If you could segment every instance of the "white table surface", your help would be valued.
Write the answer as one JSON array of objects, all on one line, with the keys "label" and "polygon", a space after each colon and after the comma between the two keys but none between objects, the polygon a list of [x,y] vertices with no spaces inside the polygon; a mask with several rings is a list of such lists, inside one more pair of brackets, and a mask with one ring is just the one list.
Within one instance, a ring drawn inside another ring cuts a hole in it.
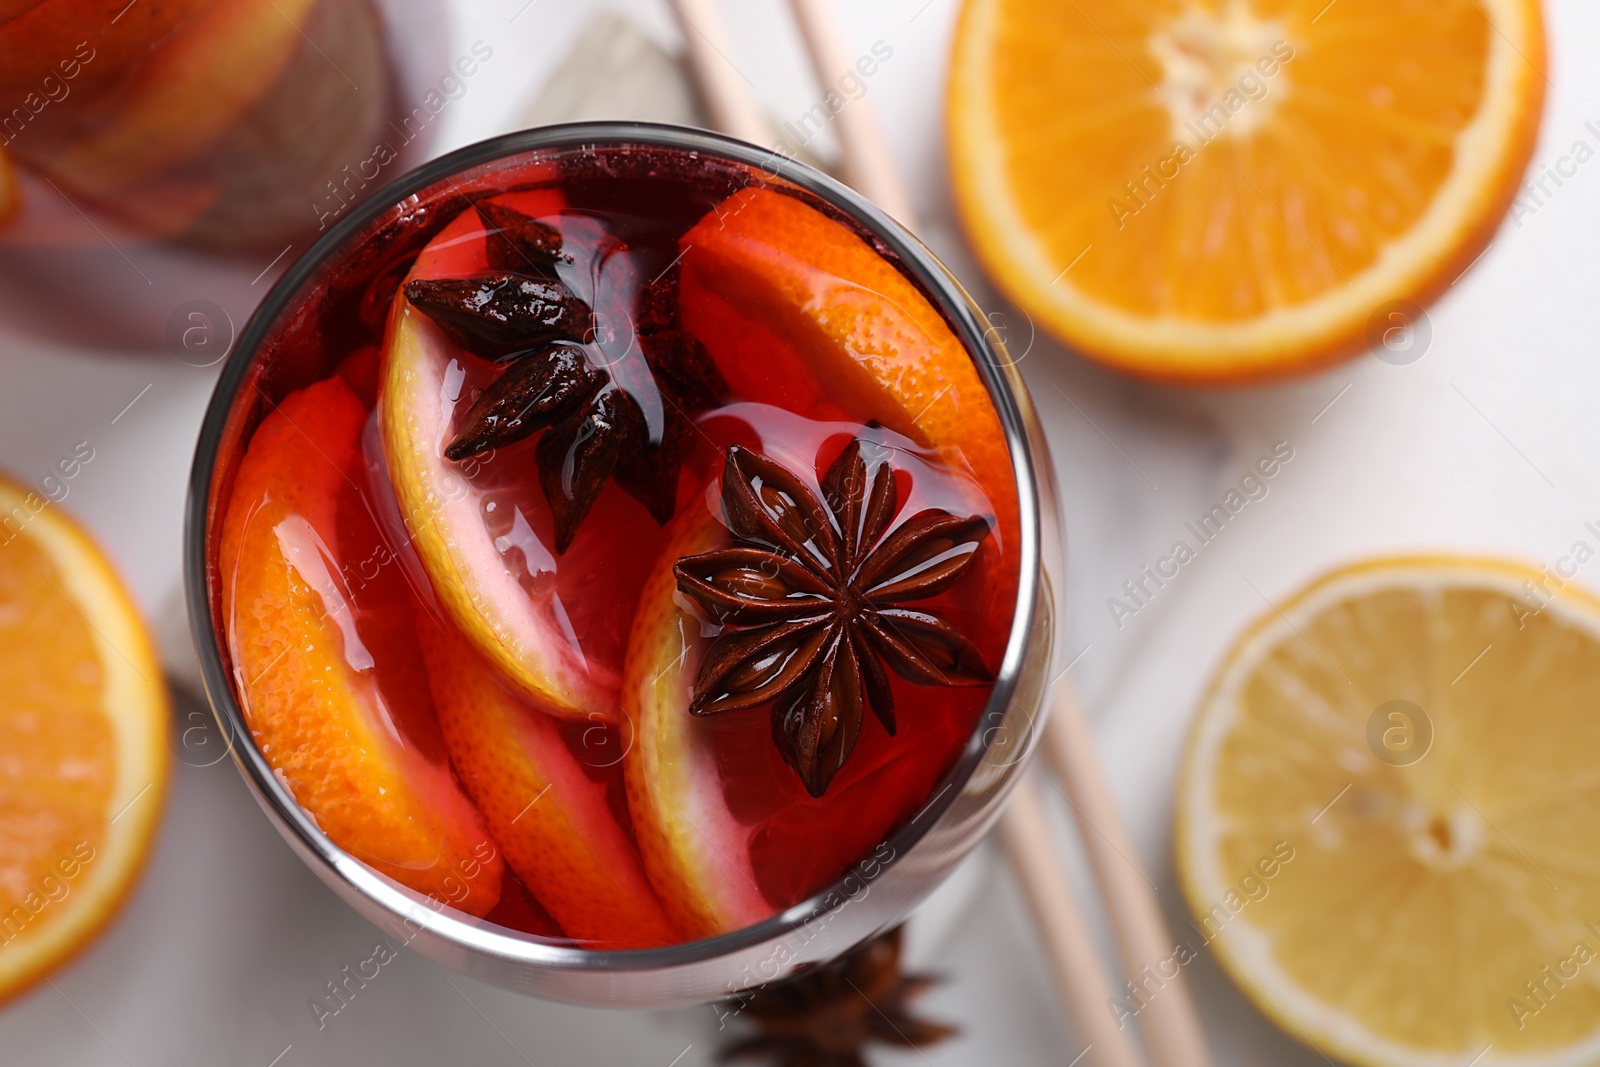
[{"label": "white table surface", "polygon": [[[992,295],[955,227],[943,165],[942,95],[954,0],[890,0],[844,7],[853,49],[884,40],[894,52],[868,86],[895,157],[911,183],[925,238],[1003,321],[1051,437],[1073,557],[1066,644],[1106,762],[1146,866],[1176,924],[1183,914],[1169,863],[1171,784],[1187,718],[1208,671],[1232,634],[1276,599],[1333,564],[1365,555],[1446,548],[1553,562],[1600,514],[1595,412],[1600,406],[1594,235],[1600,232],[1600,164],[1582,169],[1536,214],[1506,223],[1483,259],[1429,312],[1433,343],[1418,362],[1396,367],[1367,356],[1286,386],[1201,393],[1154,388],[1114,376],[1068,355]],[[131,904],[107,936],[45,984],[0,1009],[0,1063],[98,1065],[512,1064],[711,1064],[719,1036],[709,1009],[612,1013],[539,1002],[455,975],[407,952],[320,1031],[308,1002],[345,966],[367,957],[379,934],[334,898],[279,840],[228,760],[207,767],[179,763],[156,855]],[[82,439],[97,452],[64,502],[106,545],[145,608],[170,631],[169,656],[191,655],[177,626],[182,495],[195,434],[215,376],[162,352],[138,355],[67,350],[0,336],[0,467],[32,479]],[[927,1013],[959,1023],[964,1036],[925,1053],[877,1051],[875,1063],[1067,1065],[1084,1047],[1061,1016],[1017,892],[989,850],[979,903],[947,937],[923,936],[916,955],[952,979],[925,999]],[[452,0],[445,37],[421,43],[418,55],[452,58],[481,38],[497,51],[442,120],[439,151],[503,131],[595,10],[621,9],[669,47],[677,41],[669,11],[658,1]],[[1553,84],[1535,168],[1566,153],[1600,114],[1600,67],[1585,61],[1600,43],[1600,10],[1586,0],[1548,2]],[[1295,455],[1270,488],[1139,614],[1116,627],[1105,603],[1279,440]],[[781,0],[727,3],[740,61],[773,116],[799,115],[818,98]],[[1300,1066],[1324,1061],[1279,1034],[1247,1005],[1205,957],[1191,968],[1219,1064]],[[1600,568],[1578,580],[1600,587]]]}]

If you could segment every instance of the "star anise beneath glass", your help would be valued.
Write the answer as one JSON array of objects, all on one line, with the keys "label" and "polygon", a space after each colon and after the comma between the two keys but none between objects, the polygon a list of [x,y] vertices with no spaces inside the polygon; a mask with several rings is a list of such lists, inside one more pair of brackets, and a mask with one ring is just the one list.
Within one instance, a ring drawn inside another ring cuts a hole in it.
[{"label": "star anise beneath glass", "polygon": [[837,960],[821,966],[802,976],[754,991],[737,1006],[740,1016],[751,1019],[761,1032],[723,1048],[718,1055],[721,1062],[766,1057],[776,1067],[868,1067],[862,1051],[871,1041],[906,1048],[925,1048],[959,1032],[954,1027],[913,1017],[910,1004],[937,981],[932,977],[902,974],[899,969],[901,930],[897,928],[870,941]]},{"label": "star anise beneath glass", "polygon": [[870,430],[846,447],[821,480],[822,501],[798,476],[765,456],[737,446],[728,449],[722,481],[722,504],[734,542],[731,547],[679,560],[674,569],[679,589],[725,629],[713,640],[698,674],[689,711],[705,716],[771,703],[772,733],[778,748],[813,797],[822,795],[855,746],[867,706],[891,736],[896,730],[893,698],[884,662],[904,679],[921,685],[984,686],[994,679],[975,646],[940,614],[902,606],[946,591],[967,573],[991,527],[988,518],[926,509],[890,528],[898,509],[898,489],[887,451]]},{"label": "star anise beneath glass", "polygon": [[[508,366],[471,405],[444,452],[456,462],[545,431],[536,446],[540,485],[553,513],[556,553],[565,552],[610,477],[664,524],[675,511],[679,474],[692,430],[690,415],[721,402],[727,386],[701,343],[677,325],[676,273],[670,270],[643,289],[633,310],[637,347],[610,363],[598,347],[596,314],[560,277],[560,267],[574,264],[558,229],[502,205],[482,201],[475,206],[486,227],[487,272],[464,278],[411,280],[403,287],[406,298],[465,351]],[[623,363],[630,359],[644,362],[630,374]],[[647,417],[641,404],[649,404],[654,418]]]}]

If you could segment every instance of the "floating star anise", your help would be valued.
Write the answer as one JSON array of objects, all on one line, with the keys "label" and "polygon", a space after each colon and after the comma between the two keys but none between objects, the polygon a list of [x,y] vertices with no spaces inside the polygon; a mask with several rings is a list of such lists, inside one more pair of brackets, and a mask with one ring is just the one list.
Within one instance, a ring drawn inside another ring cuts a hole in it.
[{"label": "floating star anise", "polygon": [[[553,513],[556,551],[564,553],[609,478],[644,505],[663,524],[675,511],[679,474],[692,432],[691,414],[719,403],[727,387],[705,347],[677,324],[676,273],[669,270],[641,290],[635,312],[637,349],[611,361],[598,348],[596,314],[562,279],[559,268],[575,264],[557,228],[487,200],[474,206],[486,226],[485,249],[491,271],[464,278],[420,279],[405,283],[404,296],[465,351],[508,366],[468,408],[444,454],[456,462],[545,431],[535,449],[541,487]],[[643,361],[631,374],[621,364],[630,359]],[[649,398],[634,394],[648,383],[655,387]],[[647,418],[640,403],[649,403],[655,419]],[[606,251],[626,250],[618,242]]]},{"label": "floating star anise", "polygon": [[572,263],[572,255],[564,253],[562,235],[554,228],[510,208],[487,200],[476,203],[476,211],[488,227],[485,239],[486,257],[493,270],[538,274],[554,278],[557,262]]},{"label": "floating star anise", "polygon": [[901,933],[899,927],[870,941],[837,960],[821,966],[801,976],[757,990],[730,1006],[743,1018],[750,1018],[761,1032],[721,1049],[718,1058],[724,1062],[765,1057],[776,1067],[868,1067],[862,1050],[871,1041],[906,1048],[924,1048],[958,1033],[954,1027],[917,1018],[911,1014],[911,1003],[937,980],[920,975],[903,975],[899,968]]},{"label": "floating star anise", "polygon": [[680,326],[677,296],[679,273],[676,265],[670,266],[645,289],[635,314],[635,335],[640,350],[662,396],[663,431],[660,440],[641,448],[626,450],[614,474],[617,484],[649,509],[658,522],[665,523],[674,514],[679,471],[692,440],[691,414],[719,405],[727,394],[727,383],[703,344]]},{"label": "floating star anise", "polygon": [[480,356],[498,361],[523,355],[551,340],[582,341],[593,334],[593,311],[560,281],[503,272],[489,272],[470,277],[454,279],[419,279],[405,283],[405,297],[432,320],[458,345]]},{"label": "floating star anise", "polygon": [[689,711],[704,716],[771,703],[772,733],[779,750],[813,797],[822,795],[855,746],[867,706],[892,736],[897,728],[885,662],[903,678],[921,685],[982,686],[994,679],[975,646],[940,614],[900,606],[946,591],[967,573],[991,527],[988,518],[925,509],[889,530],[898,508],[898,490],[887,450],[869,434],[851,441],[820,481],[825,505],[797,475],[766,457],[735,445],[727,451],[721,495],[734,546],[677,561],[677,587],[724,629],[712,642],[697,677]]}]

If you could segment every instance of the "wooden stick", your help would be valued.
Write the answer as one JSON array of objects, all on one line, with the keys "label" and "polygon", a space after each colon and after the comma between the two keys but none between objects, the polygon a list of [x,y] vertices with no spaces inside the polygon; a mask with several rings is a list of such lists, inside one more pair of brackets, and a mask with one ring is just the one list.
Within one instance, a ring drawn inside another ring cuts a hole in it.
[{"label": "wooden stick", "polygon": [[1140,1060],[1128,1034],[1109,1007],[1113,995],[1089,937],[1087,925],[1065,874],[1038,786],[1030,777],[1019,784],[999,822],[999,832],[1009,858],[1036,921],[1066,1009],[1079,1035],[1094,1053],[1084,1061],[1096,1067],[1140,1067]]},{"label": "wooden stick", "polygon": [[[913,202],[892,161],[876,113],[863,97],[847,99],[835,116],[835,129],[841,145],[845,178],[854,188],[908,228],[914,228]],[[840,79],[856,69],[856,59],[851,56],[839,26],[833,0],[789,0],[807,48],[817,82],[824,93],[835,90]]]},{"label": "wooden stick", "polygon": [[688,59],[715,127],[724,133],[767,148],[771,140],[770,128],[751,93],[753,87],[731,60],[732,46],[715,0],[670,0],[685,39]]},{"label": "wooden stick", "polygon": [[1068,679],[1055,686],[1053,712],[1043,738],[1046,756],[1070,803],[1111,920],[1126,971],[1137,984],[1147,967],[1160,984],[1138,1015],[1154,1063],[1161,1067],[1206,1067],[1211,1061],[1184,971],[1171,978],[1157,972],[1158,964],[1174,955],[1177,943],[1167,926],[1151,883],[1135,859],[1135,852],[1098,759],[1093,739]]}]

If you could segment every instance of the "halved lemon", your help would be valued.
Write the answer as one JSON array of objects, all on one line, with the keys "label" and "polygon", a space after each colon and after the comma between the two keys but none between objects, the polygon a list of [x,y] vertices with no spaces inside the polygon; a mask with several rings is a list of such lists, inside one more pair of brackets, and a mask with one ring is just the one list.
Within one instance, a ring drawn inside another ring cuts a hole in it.
[{"label": "halved lemon", "polygon": [[151,637],[110,564],[84,532],[42,495],[0,478],[0,1001],[34,982],[86,944],[124,902],[150,849],[162,810],[168,776],[168,698]]},{"label": "halved lemon", "polygon": [[1228,652],[1198,710],[1177,799],[1176,851],[1182,883],[1194,916],[1193,949],[1206,942],[1247,995],[1289,1032],[1334,1057],[1390,1067],[1590,1064],[1600,1058],[1600,770],[1600,602],[1545,572],[1485,559],[1405,558],[1374,561],[1333,572],[1265,614]]},{"label": "halved lemon", "polygon": [[1121,0],[967,0],[956,34],[947,112],[954,192],[971,241],[1003,291],[1069,345],[1117,369],[1158,380],[1205,383],[1278,376],[1315,367],[1368,346],[1369,323],[1408,320],[1476,260],[1509,203],[1535,143],[1545,84],[1542,20],[1538,0],[1150,0],[1132,5]]}]

